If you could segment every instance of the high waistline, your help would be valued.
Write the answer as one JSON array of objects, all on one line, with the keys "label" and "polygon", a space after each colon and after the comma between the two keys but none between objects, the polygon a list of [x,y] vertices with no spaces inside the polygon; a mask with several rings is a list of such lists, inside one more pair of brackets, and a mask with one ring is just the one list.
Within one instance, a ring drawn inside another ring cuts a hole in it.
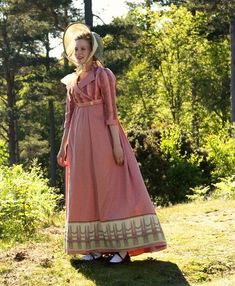
[{"label": "high waistline", "polygon": [[101,104],[103,103],[103,99],[95,99],[97,100],[93,100],[81,103],[77,103],[75,104],[79,107],[90,106],[94,105]]}]

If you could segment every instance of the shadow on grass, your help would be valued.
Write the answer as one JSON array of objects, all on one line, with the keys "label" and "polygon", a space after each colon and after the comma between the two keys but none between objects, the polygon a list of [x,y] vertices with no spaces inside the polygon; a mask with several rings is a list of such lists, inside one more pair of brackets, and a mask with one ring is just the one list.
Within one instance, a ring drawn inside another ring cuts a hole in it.
[{"label": "shadow on grass", "polygon": [[95,282],[95,285],[100,286],[159,286],[191,286],[189,284],[176,264],[169,262],[161,261],[152,259],[140,260],[136,260],[128,264],[110,266],[104,261],[100,261],[81,263],[75,259],[71,259],[71,264],[77,271],[85,276],[87,280]]}]

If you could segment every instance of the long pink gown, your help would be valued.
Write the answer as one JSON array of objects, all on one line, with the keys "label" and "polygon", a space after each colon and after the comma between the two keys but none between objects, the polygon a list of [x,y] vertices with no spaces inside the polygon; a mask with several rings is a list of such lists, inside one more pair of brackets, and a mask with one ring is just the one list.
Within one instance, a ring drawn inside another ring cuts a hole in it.
[{"label": "long pink gown", "polygon": [[[66,254],[85,254],[92,252],[110,253],[122,250],[127,250],[131,256],[138,255],[142,253],[163,250],[168,246],[152,202],[147,191],[133,151],[117,116],[116,99],[116,78],[110,69],[96,66],[94,63],[88,76],[77,83],[67,88],[66,106],[64,128],[69,128],[65,176],[66,200],[66,214],[64,246]],[[115,163],[112,147],[112,138],[109,128],[110,124],[118,125],[121,143],[124,153],[124,164],[120,166]]]}]

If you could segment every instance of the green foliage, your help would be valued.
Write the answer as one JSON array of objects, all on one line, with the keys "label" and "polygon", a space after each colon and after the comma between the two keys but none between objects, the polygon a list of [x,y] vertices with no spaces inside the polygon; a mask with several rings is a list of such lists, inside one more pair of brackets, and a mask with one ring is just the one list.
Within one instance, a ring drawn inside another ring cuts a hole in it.
[{"label": "green foliage", "polygon": [[234,175],[230,177],[223,178],[218,182],[214,184],[215,189],[212,194],[213,199],[214,198],[227,199],[235,199],[235,177]]},{"label": "green foliage", "polygon": [[[54,37],[58,37],[70,21],[78,21],[82,18],[80,9],[75,8],[73,1],[62,0],[50,1],[6,0],[8,1],[1,1],[0,8],[0,15],[1,32],[0,43],[1,47],[0,58],[1,65],[0,66],[0,110],[1,120],[0,133],[5,145],[9,145],[8,150],[9,162],[13,162],[22,163],[27,166],[33,158],[38,157],[40,162],[44,162],[44,167],[52,166],[56,165],[55,158],[56,149],[59,149],[59,139],[53,137],[62,137],[61,130],[63,111],[63,99],[65,100],[66,90],[59,81],[68,70],[65,60],[64,68],[56,59],[49,56],[55,44],[51,41]],[[49,119],[53,113],[52,108],[48,113],[48,100],[53,100],[55,111],[55,122]],[[57,186],[62,183],[58,179]],[[51,140],[50,147],[48,143],[49,139]],[[55,140],[57,144],[52,144]],[[48,164],[49,160],[53,161]],[[56,174],[58,178],[60,174]]]},{"label": "green foliage", "polygon": [[[136,125],[141,126],[143,130],[145,130],[152,126],[154,122],[158,122],[158,126],[164,120],[163,116],[167,114],[167,112],[164,112],[164,106],[162,101],[155,99],[156,95],[157,85],[152,82],[154,81],[149,81],[149,74],[154,71],[148,64],[145,60],[135,65],[133,69],[129,69],[128,73],[126,74],[126,78],[118,82],[118,88],[121,95],[118,99],[118,105],[120,113],[120,117],[122,121],[127,129],[131,129],[136,127]],[[156,110],[161,107],[163,112],[159,113],[155,113]]]},{"label": "green foliage", "polygon": [[222,130],[219,135],[216,135],[212,134],[207,136],[206,140],[205,149],[207,150],[208,154],[208,159],[213,163],[215,167],[212,173],[213,181],[215,182],[219,180],[221,178],[232,176],[235,172],[235,138],[229,136],[228,132],[226,130]]},{"label": "green foliage", "polygon": [[206,198],[210,191],[210,187],[208,186],[197,186],[193,188],[191,188],[191,190],[193,194],[190,195],[186,195],[186,196],[190,201],[201,200]]},{"label": "green foliage", "polygon": [[3,165],[7,165],[8,155],[7,151],[7,147],[4,141],[2,140],[0,140],[0,166]]},{"label": "green foliage", "polygon": [[205,35],[200,32],[206,21],[205,13],[199,12],[193,14],[184,7],[177,8],[173,5],[164,10],[160,7],[153,11],[149,11],[148,23],[146,17],[147,10],[137,7],[130,12],[129,17],[142,29],[139,33],[139,38],[133,51],[131,64],[124,77],[118,82],[119,94],[118,106],[120,111],[120,117],[127,129],[131,129],[136,126],[140,126],[145,130],[149,128],[162,128],[177,123],[189,136],[197,146],[203,145],[205,136],[209,133],[218,134],[230,120],[229,71],[230,67],[229,56],[229,38],[223,38],[211,43]]},{"label": "green foliage", "polygon": [[223,178],[216,183],[212,184],[213,189],[212,192],[210,186],[203,186],[205,185],[197,186],[191,189],[193,194],[191,195],[186,195],[187,198],[192,201],[199,200],[207,199],[211,198],[216,199],[235,199],[235,177],[234,175],[232,176]]},{"label": "green foliage", "polygon": [[196,149],[195,150],[187,138],[177,126],[175,126],[166,130],[155,130],[147,131],[135,130],[129,131],[128,136],[134,150],[148,190],[153,200],[162,205],[166,205],[170,203],[176,203],[188,200],[186,196],[192,193],[191,188],[203,184],[210,184],[210,173],[212,168],[207,160],[206,154]]},{"label": "green foliage", "polygon": [[232,198],[234,194],[234,182],[227,178],[231,177],[235,171],[235,139],[230,137],[226,131],[221,131],[220,135],[210,135],[205,138],[206,142],[203,148],[199,149],[192,142],[188,137],[177,125],[157,130],[144,131],[135,129],[129,131],[128,136],[134,150],[142,172],[148,190],[152,198],[162,205],[190,200],[207,198],[208,195],[215,194],[215,196],[222,194],[227,197]]},{"label": "green foliage", "polygon": [[23,170],[22,165],[14,165],[11,167],[3,166],[0,170],[0,237],[3,239],[21,240],[26,237],[31,236],[36,232],[37,228],[48,222],[49,219],[55,210],[57,203],[57,201],[62,197],[56,193],[58,190],[47,186],[48,180],[43,177],[43,173],[41,167],[37,164],[37,160],[33,160],[31,167],[27,171]]},{"label": "green foliage", "polygon": [[121,120],[131,136],[132,144],[136,153],[146,185],[152,197],[161,204],[174,203],[190,199],[207,196],[213,188],[212,184],[224,177],[234,174],[234,139],[228,134],[230,117],[230,101],[229,86],[230,82],[229,39],[225,37],[210,41],[204,27],[208,20],[207,14],[202,11],[193,13],[185,7],[177,7],[173,5],[166,8],[158,6],[150,11],[143,6],[133,6],[128,16],[140,28],[139,36],[129,68],[126,72],[126,76],[119,80],[118,85],[119,92],[118,105]]},{"label": "green foliage", "polygon": [[127,18],[115,18],[112,23],[107,25],[97,26],[94,27],[93,30],[102,36],[105,48],[104,53],[105,59],[104,63],[116,74],[121,74],[128,69],[129,64],[132,58],[135,54],[134,52],[136,44],[136,41],[138,41],[139,33],[138,29],[134,22],[132,22],[130,18],[126,17]]},{"label": "green foliage", "polygon": [[[17,76],[15,81],[16,87],[19,90],[17,104],[17,109],[21,111],[18,114],[18,128],[19,150],[19,163],[23,163],[24,166],[28,166],[31,160],[37,158],[42,163],[44,168],[47,169],[50,158],[50,152],[58,152],[63,129],[62,126],[64,115],[66,88],[59,80],[65,75],[61,65],[58,64],[50,67],[50,71],[47,71],[46,66],[40,66],[33,70],[22,69],[23,73]],[[51,129],[49,106],[49,100],[53,100],[54,106],[54,114],[55,134],[50,135]],[[57,179],[56,186],[62,189],[63,177],[63,171],[60,167],[57,170]],[[49,140],[54,135],[56,136],[54,149],[49,145]],[[53,164],[51,161],[49,165]],[[49,176],[49,169],[47,176]]]}]

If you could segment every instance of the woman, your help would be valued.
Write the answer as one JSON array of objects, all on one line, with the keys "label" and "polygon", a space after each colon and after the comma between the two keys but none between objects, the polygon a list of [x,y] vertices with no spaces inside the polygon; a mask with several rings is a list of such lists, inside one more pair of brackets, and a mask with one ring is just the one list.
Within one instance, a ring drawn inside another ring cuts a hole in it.
[{"label": "woman", "polygon": [[108,254],[111,255],[110,264],[118,264],[130,261],[130,256],[138,255],[145,252],[159,251],[166,248],[166,241],[162,229],[147,191],[135,157],[121,124],[118,119],[116,104],[116,82],[115,77],[111,70],[102,66],[100,60],[103,48],[102,41],[98,34],[91,32],[87,26],[77,23],[73,23],[67,27],[63,39],[65,54],[70,61],[77,66],[76,72],[68,75],[61,80],[67,87],[66,107],[63,136],[60,150],[57,156],[59,166],[65,167],[66,203],[65,250],[67,254],[84,254],[81,260],[88,261],[99,259]]}]

